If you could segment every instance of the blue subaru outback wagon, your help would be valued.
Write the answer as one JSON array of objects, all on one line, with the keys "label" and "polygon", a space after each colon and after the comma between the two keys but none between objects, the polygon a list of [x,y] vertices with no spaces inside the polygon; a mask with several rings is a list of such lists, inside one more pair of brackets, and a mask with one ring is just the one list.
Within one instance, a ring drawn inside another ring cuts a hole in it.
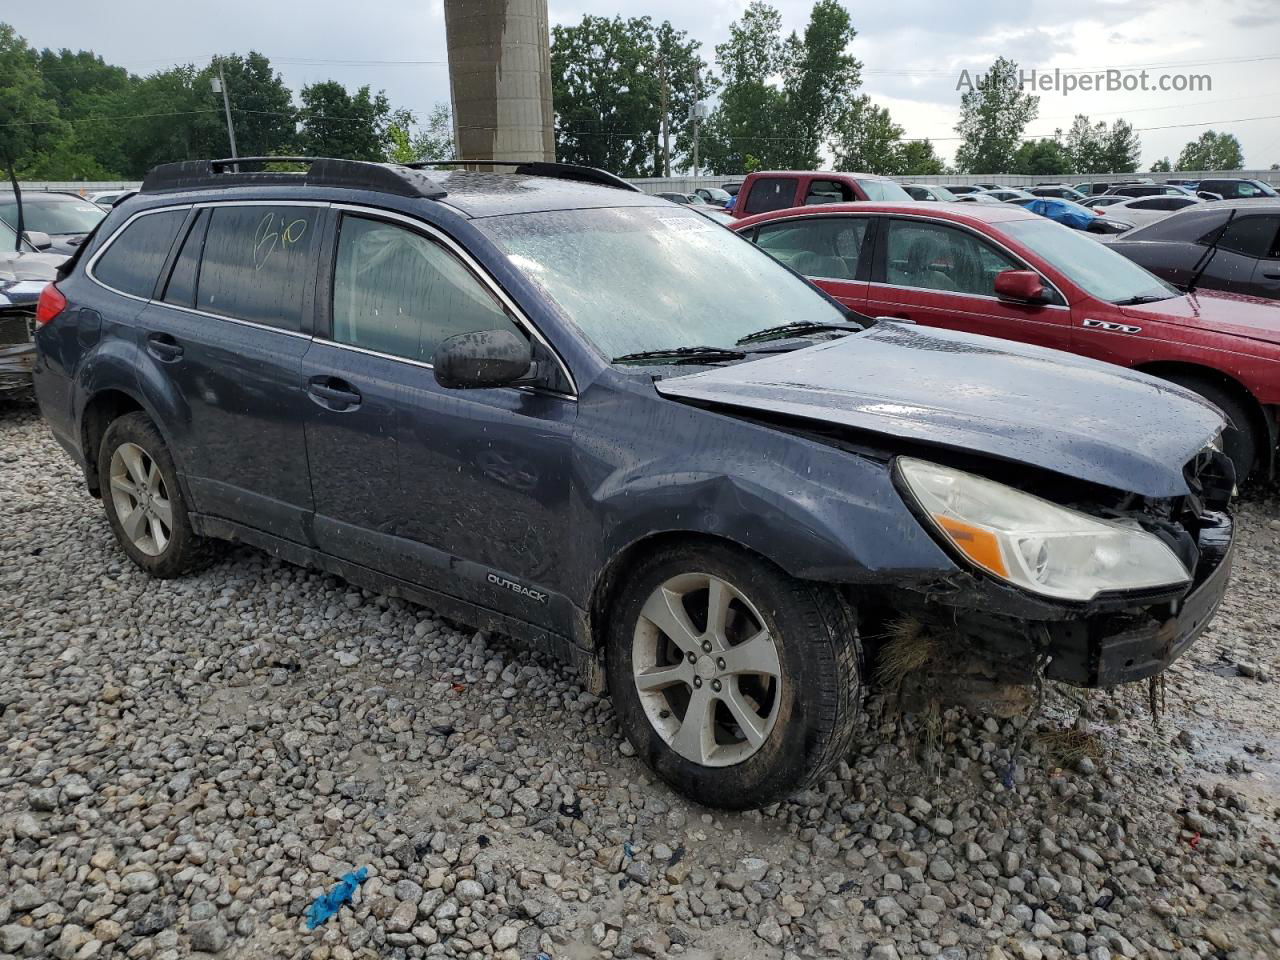
[{"label": "blue subaru outback wagon", "polygon": [[1233,539],[1230,465],[1214,446],[1225,420],[1198,396],[1142,375],[1051,350],[855,316],[761,250],[694,212],[640,193],[600,170],[534,163],[489,173],[315,159],[288,174],[245,159],[163,165],[85,241],[39,302],[35,383],[44,416],[101,501],[122,550],[153,576],[178,577],[206,559],[212,540],[238,540],[554,652],[577,665],[591,687],[610,690],[622,730],[656,772],[689,797],[724,808],[763,805],[818,779],[848,752],[875,642],[897,620],[931,631],[955,669],[1001,682],[1106,686],[1156,675],[1200,634],[1226,588]]}]

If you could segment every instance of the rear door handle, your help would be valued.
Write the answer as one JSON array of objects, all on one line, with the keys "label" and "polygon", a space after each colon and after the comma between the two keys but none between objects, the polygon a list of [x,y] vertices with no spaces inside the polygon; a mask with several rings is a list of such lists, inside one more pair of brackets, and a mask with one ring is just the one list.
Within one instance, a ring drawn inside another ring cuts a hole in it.
[{"label": "rear door handle", "polygon": [[1264,273],[1264,277],[1268,279],[1276,280],[1280,280],[1280,273]]},{"label": "rear door handle", "polygon": [[172,362],[181,358],[183,354],[183,347],[170,335],[163,333],[153,333],[147,336],[147,351],[163,362]]},{"label": "rear door handle", "polygon": [[362,399],[361,394],[349,383],[339,378],[321,376],[313,378],[308,382],[308,394],[322,406],[337,411],[353,409],[359,405]]}]

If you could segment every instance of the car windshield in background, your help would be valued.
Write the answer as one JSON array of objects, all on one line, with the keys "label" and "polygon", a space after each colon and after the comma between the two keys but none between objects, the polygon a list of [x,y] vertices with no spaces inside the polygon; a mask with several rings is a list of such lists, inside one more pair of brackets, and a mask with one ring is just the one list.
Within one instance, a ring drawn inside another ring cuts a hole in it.
[{"label": "car windshield in background", "polygon": [[1176,289],[1131,261],[1088,236],[1048,220],[1013,220],[1001,225],[1001,229],[1026,246],[1092,296],[1115,304],[1136,304],[1168,299],[1179,294]]},{"label": "car windshield in background", "polygon": [[693,345],[732,348],[742,336],[762,329],[798,321],[842,323],[844,313],[821,293],[751,243],[694,212],[662,207],[631,207],[521,214],[489,218],[476,222],[508,256],[510,262],[544,290],[606,358]]},{"label": "car windshield in background", "polygon": [[[33,197],[25,193],[23,198],[24,230],[42,232],[54,235],[89,233],[107,213],[90,201],[67,195],[49,195]],[[17,227],[17,203],[11,194],[0,201],[0,218],[12,227]]]},{"label": "car windshield in background", "polygon": [[857,180],[857,184],[871,201],[896,201],[900,200],[909,201],[913,199],[897,182],[884,180]]}]

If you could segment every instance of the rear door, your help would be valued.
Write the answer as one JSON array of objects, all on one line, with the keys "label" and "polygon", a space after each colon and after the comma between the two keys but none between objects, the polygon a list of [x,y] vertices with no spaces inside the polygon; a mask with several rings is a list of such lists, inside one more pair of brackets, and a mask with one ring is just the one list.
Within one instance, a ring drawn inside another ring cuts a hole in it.
[{"label": "rear door", "polygon": [[316,268],[316,245],[325,211],[324,205],[282,202],[244,202],[195,206],[184,224],[168,276],[138,319],[143,348],[155,363],[140,375],[162,378],[182,405],[170,427],[196,510],[300,542],[304,541],[312,507],[302,427],[304,401],[299,382],[300,359],[309,342],[309,315]]},{"label": "rear door", "polygon": [[867,289],[871,268],[871,241],[870,218],[866,216],[827,215],[777,221],[759,225],[752,233],[754,242],[781,262],[810,279],[821,288],[846,306],[862,311],[866,309]]},{"label": "rear door", "polygon": [[569,602],[555,590],[567,546],[569,441],[578,406],[568,394],[520,388],[447,390],[436,383],[431,365],[436,346],[451,335],[500,327],[528,337],[532,333],[488,279],[447,237],[416,221],[371,210],[342,210],[332,237],[331,275],[321,281],[327,315],[302,367],[309,400],[306,435],[316,507],[315,537],[324,551],[431,589],[489,607],[528,622],[567,630]]},{"label": "rear door", "polygon": [[[1275,298],[1280,296],[1280,214],[1237,214],[1222,233],[1214,259],[1207,270],[1220,282],[1216,285],[1238,292]],[[1207,236],[1202,242],[1213,239]]]},{"label": "rear door", "polygon": [[965,227],[921,218],[877,217],[879,233],[865,310],[871,315],[906,319],[926,326],[937,326],[1066,350],[1070,343],[1070,312],[1056,290],[1053,304],[1025,304],[1002,301],[994,293],[994,277],[1005,269],[1032,269],[1008,251]]}]

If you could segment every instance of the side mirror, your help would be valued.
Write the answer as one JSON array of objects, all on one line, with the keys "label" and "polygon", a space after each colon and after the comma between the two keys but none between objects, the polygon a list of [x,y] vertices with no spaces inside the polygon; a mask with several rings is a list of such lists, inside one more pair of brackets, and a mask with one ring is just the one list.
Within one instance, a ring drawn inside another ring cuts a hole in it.
[{"label": "side mirror", "polygon": [[527,339],[509,330],[488,329],[448,337],[438,345],[433,358],[434,377],[441,386],[452,389],[491,388],[510,385],[528,378],[533,361],[531,345]]},{"label": "side mirror", "polygon": [[28,230],[24,232],[24,239],[38,250],[48,250],[52,245],[52,240],[49,234],[45,232]]},{"label": "side mirror", "polygon": [[999,299],[1024,303],[1044,303],[1050,299],[1050,294],[1040,277],[1034,270],[1010,270],[999,272],[994,279],[994,291]]}]

